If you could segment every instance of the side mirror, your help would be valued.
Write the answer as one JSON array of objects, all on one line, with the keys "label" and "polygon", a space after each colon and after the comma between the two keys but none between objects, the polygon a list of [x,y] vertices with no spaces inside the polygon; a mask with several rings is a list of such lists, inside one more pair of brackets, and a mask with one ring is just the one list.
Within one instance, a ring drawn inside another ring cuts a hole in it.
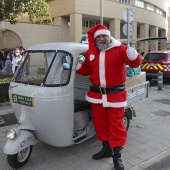
[{"label": "side mirror", "polygon": [[79,55],[77,59],[77,62],[80,64],[84,64],[85,60],[85,57],[83,55]]}]

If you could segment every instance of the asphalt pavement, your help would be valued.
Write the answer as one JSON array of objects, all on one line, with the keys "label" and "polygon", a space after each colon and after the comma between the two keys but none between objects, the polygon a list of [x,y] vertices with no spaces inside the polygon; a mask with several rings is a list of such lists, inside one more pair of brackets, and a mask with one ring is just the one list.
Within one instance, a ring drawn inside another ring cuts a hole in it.
[{"label": "asphalt pavement", "polygon": [[[127,143],[124,147],[122,154],[122,159],[126,170],[168,170],[168,167],[170,167],[170,82],[165,82],[162,90],[158,90],[157,85],[157,80],[153,80],[149,89],[149,97],[139,102],[133,106],[136,113],[137,117],[134,117],[130,124],[128,132],[128,136]],[[27,164],[21,169],[24,170],[91,170],[114,170],[113,165],[112,159],[108,158],[97,161],[92,159],[92,155],[101,149],[101,143],[98,141],[96,136],[80,144],[62,148],[59,148],[47,145],[39,141],[33,148],[33,152]],[[12,118],[9,126],[9,122],[4,126],[0,125],[0,170],[12,170],[8,164],[6,158],[6,156],[3,152],[3,147],[6,140],[5,135],[8,128],[17,126],[16,124],[16,120]],[[6,120],[10,119],[12,115],[13,111],[9,103],[0,103],[0,116],[6,115]]]}]

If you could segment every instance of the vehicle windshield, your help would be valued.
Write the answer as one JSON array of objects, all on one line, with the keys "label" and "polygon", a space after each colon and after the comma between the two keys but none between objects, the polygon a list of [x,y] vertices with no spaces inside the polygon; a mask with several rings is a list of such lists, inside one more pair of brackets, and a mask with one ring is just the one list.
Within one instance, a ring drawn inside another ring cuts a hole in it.
[{"label": "vehicle windshield", "polygon": [[153,61],[157,61],[166,59],[167,55],[166,53],[148,53],[145,57],[144,59],[147,60]]},{"label": "vehicle windshield", "polygon": [[63,86],[69,83],[70,76],[71,74],[72,62],[73,60],[72,55],[65,51],[26,51],[24,58],[24,59],[19,66],[15,75],[14,76],[14,81],[17,82],[27,84],[43,86]]}]

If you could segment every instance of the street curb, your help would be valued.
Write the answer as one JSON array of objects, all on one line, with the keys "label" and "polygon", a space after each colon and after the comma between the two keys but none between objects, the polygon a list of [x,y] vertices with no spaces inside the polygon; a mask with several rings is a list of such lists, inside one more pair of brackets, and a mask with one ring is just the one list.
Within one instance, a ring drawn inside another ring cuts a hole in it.
[{"label": "street curb", "polygon": [[0,106],[10,105],[10,101],[6,101],[8,102],[2,102],[1,101]]},{"label": "street curb", "polygon": [[161,170],[166,167],[169,166],[170,166],[170,151],[169,149],[163,152],[158,155],[157,155],[146,161],[128,170]]}]

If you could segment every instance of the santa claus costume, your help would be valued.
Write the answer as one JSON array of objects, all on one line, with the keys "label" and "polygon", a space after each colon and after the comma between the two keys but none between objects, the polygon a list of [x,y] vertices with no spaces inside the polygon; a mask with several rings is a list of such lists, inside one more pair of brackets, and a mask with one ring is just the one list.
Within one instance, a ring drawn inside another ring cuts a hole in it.
[{"label": "santa claus costume", "polygon": [[[89,78],[92,83],[89,91],[86,96],[86,100],[92,103],[92,113],[94,125],[95,130],[99,140],[103,143],[103,147],[101,151],[93,156],[93,159],[100,159],[105,157],[109,157],[113,156],[113,160],[115,165],[114,155],[118,155],[119,163],[121,163],[120,154],[123,145],[125,145],[127,136],[126,129],[123,123],[124,113],[124,108],[127,103],[127,94],[125,88],[126,75],[125,66],[127,64],[132,68],[138,67],[140,64],[140,55],[133,48],[125,46],[119,41],[110,36],[110,32],[107,27],[99,24],[92,28],[87,32],[89,44],[89,48],[86,54],[86,60],[84,64],[80,65],[77,69],[77,73],[83,75],[83,76],[90,75]],[[100,51],[96,46],[95,39],[99,35],[108,35],[110,38],[110,43],[108,48],[104,50]],[[119,164],[117,169],[121,169]],[[112,149],[113,147],[113,155],[112,154]],[[123,164],[122,169],[123,169]]]}]

